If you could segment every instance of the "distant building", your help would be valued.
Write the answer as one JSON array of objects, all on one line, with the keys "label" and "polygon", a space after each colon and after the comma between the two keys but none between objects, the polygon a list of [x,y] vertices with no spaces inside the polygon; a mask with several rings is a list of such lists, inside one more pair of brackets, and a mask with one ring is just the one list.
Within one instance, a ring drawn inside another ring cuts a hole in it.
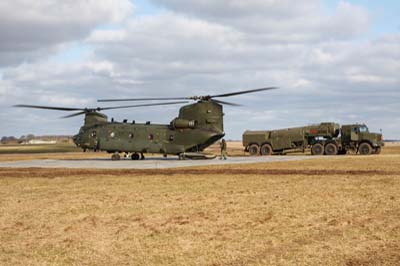
[{"label": "distant building", "polygon": [[34,139],[27,141],[26,144],[55,144],[58,142],[55,140],[47,140],[37,139]]}]

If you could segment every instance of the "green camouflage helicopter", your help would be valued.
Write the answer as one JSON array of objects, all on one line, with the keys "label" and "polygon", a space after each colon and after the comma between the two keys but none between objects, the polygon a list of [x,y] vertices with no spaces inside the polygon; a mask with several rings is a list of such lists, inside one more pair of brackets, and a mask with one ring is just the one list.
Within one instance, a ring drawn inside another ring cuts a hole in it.
[{"label": "green camouflage helicopter", "polygon": [[[207,159],[216,157],[203,153],[203,150],[217,141],[225,135],[223,127],[223,104],[233,106],[239,106],[238,104],[222,101],[214,98],[226,97],[275,89],[275,87],[264,88],[214,95],[166,98],[108,99],[98,100],[99,102],[173,100],[187,100],[182,101],[108,107],[86,108],[74,108],[28,105],[14,105],[18,107],[78,112],[62,117],[68,118],[85,114],[84,124],[77,135],[73,136],[73,140],[76,145],[84,150],[105,151],[112,154],[111,160],[117,160],[121,158],[119,154],[124,153],[134,160],[144,159],[144,153],[159,153],[165,155],[178,155],[180,159]],[[179,115],[168,124],[157,124],[128,122],[126,119],[122,122],[109,121],[106,115],[99,112],[105,110],[177,104],[188,103],[189,99],[197,102],[180,108]]]}]

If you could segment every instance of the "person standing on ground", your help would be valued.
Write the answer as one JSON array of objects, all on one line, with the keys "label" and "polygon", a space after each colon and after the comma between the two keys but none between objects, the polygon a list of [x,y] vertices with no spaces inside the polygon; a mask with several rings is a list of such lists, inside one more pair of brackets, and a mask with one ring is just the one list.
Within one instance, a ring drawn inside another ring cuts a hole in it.
[{"label": "person standing on ground", "polygon": [[223,140],[220,142],[221,155],[220,159],[222,160],[222,159],[226,160],[227,158],[227,145],[225,139],[221,139]]}]

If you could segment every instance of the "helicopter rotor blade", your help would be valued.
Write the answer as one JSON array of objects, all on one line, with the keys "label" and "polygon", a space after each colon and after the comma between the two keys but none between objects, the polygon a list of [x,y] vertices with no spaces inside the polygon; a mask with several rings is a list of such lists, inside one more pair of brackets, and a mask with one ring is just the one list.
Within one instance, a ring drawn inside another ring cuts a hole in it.
[{"label": "helicopter rotor blade", "polygon": [[108,107],[86,108],[79,108],[57,107],[48,106],[30,105],[14,105],[14,107],[32,108],[37,109],[55,110],[60,111],[79,111],[79,112],[68,115],[61,117],[62,118],[69,118],[85,114],[92,112],[99,112],[103,110],[121,109],[126,108],[142,107],[155,106],[166,105],[181,104],[188,103],[188,101],[177,101],[173,102],[166,102],[158,103],[142,104],[134,105],[118,106]]},{"label": "helicopter rotor blade", "polygon": [[13,107],[31,108],[38,109],[56,110],[63,111],[82,111],[86,109],[84,108],[77,108],[59,107],[46,106],[32,105],[26,105],[20,104],[18,105],[14,105]]},{"label": "helicopter rotor blade", "polygon": [[188,103],[188,101],[177,101],[175,102],[157,103],[146,104],[132,105],[121,106],[109,107],[100,107],[95,110],[101,111],[104,110],[120,109],[127,108],[141,107],[154,106],[166,105],[181,104]]},{"label": "helicopter rotor blade", "polygon": [[233,103],[219,100],[211,99],[211,101],[221,104],[232,106],[242,106],[239,104]]},{"label": "helicopter rotor blade", "polygon": [[89,111],[83,111],[81,112],[80,112],[64,116],[60,117],[64,119],[66,118],[69,118],[85,114]]},{"label": "helicopter rotor blade", "polygon": [[99,102],[114,102],[131,101],[151,101],[171,100],[188,100],[191,98],[187,97],[165,97],[163,98],[138,98],[120,99],[100,99],[96,101]]},{"label": "helicopter rotor blade", "polygon": [[230,93],[214,95],[209,96],[209,98],[224,97],[228,97],[238,95],[252,93],[261,91],[265,91],[269,90],[278,89],[277,87],[268,87],[266,88],[253,89],[251,90],[241,91]]},{"label": "helicopter rotor blade", "polygon": [[[196,100],[205,101],[219,97],[228,97],[238,95],[251,93],[270,90],[277,89],[279,88],[275,87],[265,87],[267,88],[262,88],[235,92],[222,94],[212,95],[199,96],[183,97],[168,97],[146,98],[138,98],[116,99],[99,99],[98,102],[113,102],[134,101],[152,101],[159,100],[157,101],[170,100],[193,100],[198,101]],[[223,102],[222,101],[219,103],[224,104],[230,105],[234,105],[236,104]]]}]

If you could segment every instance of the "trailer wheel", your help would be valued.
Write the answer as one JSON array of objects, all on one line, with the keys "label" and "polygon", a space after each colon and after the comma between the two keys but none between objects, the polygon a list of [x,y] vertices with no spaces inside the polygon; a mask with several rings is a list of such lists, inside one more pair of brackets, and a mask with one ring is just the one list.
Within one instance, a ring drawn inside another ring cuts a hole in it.
[{"label": "trailer wheel", "polygon": [[374,152],[374,154],[380,154],[381,152],[381,147],[377,147]]},{"label": "trailer wheel", "polygon": [[272,154],[272,148],[270,144],[264,144],[263,146],[262,144],[260,151],[261,155],[268,156]]},{"label": "trailer wheel", "polygon": [[328,155],[337,155],[338,151],[337,146],[333,143],[328,143],[325,147],[325,154]]},{"label": "trailer wheel", "polygon": [[249,153],[251,156],[255,156],[259,155],[260,149],[258,145],[256,144],[251,144],[248,149]]},{"label": "trailer wheel", "polygon": [[120,160],[120,155],[117,153],[113,153],[115,154],[112,154],[111,158],[113,161],[117,161]]},{"label": "trailer wheel", "polygon": [[324,153],[324,147],[321,143],[317,143],[313,145],[311,149],[311,154],[314,155],[323,155]]},{"label": "trailer wheel", "polygon": [[360,143],[359,150],[358,148],[360,154],[363,155],[370,155],[372,152],[372,148],[370,144],[366,142],[365,142],[361,144]]}]

